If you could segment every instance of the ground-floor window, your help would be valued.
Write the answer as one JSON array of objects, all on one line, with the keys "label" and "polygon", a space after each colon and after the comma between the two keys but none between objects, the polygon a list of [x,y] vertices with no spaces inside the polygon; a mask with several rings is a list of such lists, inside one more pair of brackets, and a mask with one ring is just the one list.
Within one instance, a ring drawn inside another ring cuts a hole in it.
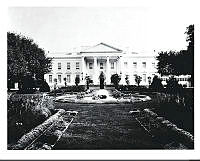
[{"label": "ground-floor window", "polygon": [[71,81],[71,76],[69,75],[67,75],[67,82],[70,83]]},{"label": "ground-floor window", "polygon": [[146,74],[143,74],[143,82],[146,82]]},{"label": "ground-floor window", "polygon": [[61,75],[58,75],[58,82],[61,83]]},{"label": "ground-floor window", "polygon": [[49,75],[49,83],[52,83],[52,75]]},{"label": "ground-floor window", "polygon": [[76,62],[76,69],[79,69],[80,67],[79,62]]},{"label": "ground-floor window", "polygon": [[70,70],[70,62],[67,62],[67,70]]}]

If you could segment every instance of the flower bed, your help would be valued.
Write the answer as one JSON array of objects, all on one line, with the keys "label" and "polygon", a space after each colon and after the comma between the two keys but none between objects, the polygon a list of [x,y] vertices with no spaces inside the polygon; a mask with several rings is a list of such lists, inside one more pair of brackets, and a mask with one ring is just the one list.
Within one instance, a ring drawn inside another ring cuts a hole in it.
[{"label": "flower bed", "polygon": [[85,90],[85,86],[84,85],[81,85],[77,86],[72,86],[62,87],[52,91],[48,94],[53,95],[56,93],[57,94],[61,93],[62,94],[69,93],[80,92],[84,92]]},{"label": "flower bed", "polygon": [[54,103],[52,98],[44,96],[41,94],[14,94],[9,96],[7,101],[8,121],[8,144],[12,144],[16,142],[22,135],[28,131],[44,121],[54,113]]},{"label": "flower bed", "polygon": [[[176,125],[172,123],[168,120],[167,120],[163,117],[159,117],[159,115],[158,115],[152,111],[148,109],[144,109],[143,111],[146,115],[147,118],[149,118],[148,120],[150,124],[154,124],[154,126],[153,127],[157,130],[150,130],[156,135],[164,130],[166,135],[167,136],[174,140],[174,142],[179,142],[189,148],[192,149],[194,148],[194,139],[193,135],[186,131],[182,129],[177,127]],[[165,138],[164,140],[166,141],[167,139]],[[163,137],[162,135],[161,138]]]}]

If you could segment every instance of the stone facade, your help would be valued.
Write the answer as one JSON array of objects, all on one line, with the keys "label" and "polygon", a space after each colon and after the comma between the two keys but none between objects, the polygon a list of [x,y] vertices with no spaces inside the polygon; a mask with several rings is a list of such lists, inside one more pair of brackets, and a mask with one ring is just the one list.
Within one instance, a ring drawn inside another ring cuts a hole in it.
[{"label": "stone facade", "polygon": [[[67,81],[67,85],[75,85],[75,77],[80,77],[80,84],[85,84],[85,77],[89,76],[92,81],[93,85],[99,85],[99,76],[102,71],[105,76],[105,84],[107,85],[111,84],[110,79],[112,74],[120,74],[121,78],[120,84],[126,84],[125,78],[128,77],[131,86],[136,84],[135,80],[135,76],[138,75],[142,77],[142,81],[141,81],[140,85],[144,85],[148,86],[154,76],[154,75],[158,75],[156,67],[157,65],[157,61],[154,56],[145,56],[144,54],[140,54],[133,52],[127,52],[116,48],[111,46],[104,43],[101,43],[95,46],[89,47],[83,51],[68,53],[52,53],[48,56],[53,58],[52,62],[52,72],[45,74],[44,78],[45,78],[50,87],[53,87],[54,79],[57,79],[58,86],[64,86],[65,83],[64,80],[65,77]],[[149,55],[153,55],[150,52]],[[165,85],[165,79],[163,79]]]}]

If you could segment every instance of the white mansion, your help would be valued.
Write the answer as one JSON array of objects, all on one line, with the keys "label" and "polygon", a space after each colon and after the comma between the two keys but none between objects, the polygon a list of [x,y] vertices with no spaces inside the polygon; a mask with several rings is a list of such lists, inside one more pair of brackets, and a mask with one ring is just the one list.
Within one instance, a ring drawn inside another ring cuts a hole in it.
[{"label": "white mansion", "polygon": [[[135,76],[138,75],[142,77],[142,81],[141,81],[140,85],[149,85],[149,81],[152,81],[154,75],[159,75],[156,68],[157,64],[157,61],[154,56],[145,56],[144,54],[140,54],[133,52],[127,52],[111,46],[104,43],[101,43],[93,47],[89,47],[82,51],[69,53],[52,53],[47,56],[52,57],[52,71],[44,75],[44,79],[46,79],[47,83],[52,87],[54,83],[54,79],[57,79],[58,86],[64,86],[64,77],[67,81],[67,85],[75,85],[75,78],[78,77],[80,78],[80,84],[85,84],[85,77],[89,76],[95,86],[100,84],[99,76],[102,71],[105,76],[105,84],[107,85],[111,84],[111,75],[116,73],[120,75],[121,79],[120,84],[126,84],[125,78],[127,77],[131,86],[136,84],[135,80]],[[178,77],[180,83],[189,86],[188,77],[184,76],[182,77]],[[163,78],[163,84],[167,83],[165,82],[166,78]]]}]

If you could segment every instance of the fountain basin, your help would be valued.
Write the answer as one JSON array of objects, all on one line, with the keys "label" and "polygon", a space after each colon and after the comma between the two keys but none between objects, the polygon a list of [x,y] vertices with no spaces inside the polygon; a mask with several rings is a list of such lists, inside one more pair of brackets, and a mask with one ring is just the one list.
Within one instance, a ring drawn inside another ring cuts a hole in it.
[{"label": "fountain basin", "polygon": [[80,98],[80,93],[76,95],[77,94],[69,95],[71,94],[67,94],[57,97],[56,98],[56,102],[70,103],[85,104],[121,104],[126,103],[124,104],[137,102],[148,101],[152,99],[149,96],[136,94],[132,95],[128,97],[125,97],[115,98],[112,96],[112,92],[104,89],[99,89],[101,90],[92,91],[94,92],[85,94],[81,93],[82,96],[83,94],[83,97],[81,97]]}]

